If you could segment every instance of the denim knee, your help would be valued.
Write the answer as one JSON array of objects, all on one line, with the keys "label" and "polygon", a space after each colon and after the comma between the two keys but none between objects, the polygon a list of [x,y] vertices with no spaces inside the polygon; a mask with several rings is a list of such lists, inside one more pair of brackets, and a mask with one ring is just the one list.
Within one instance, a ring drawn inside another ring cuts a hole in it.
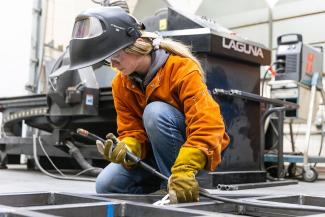
[{"label": "denim knee", "polygon": [[106,193],[105,190],[103,181],[101,179],[97,178],[96,181],[95,187],[96,189],[96,193],[100,193],[98,194],[102,193]]},{"label": "denim knee", "polygon": [[146,132],[148,136],[155,159],[159,169],[163,174],[169,176],[170,174],[170,169],[174,162],[178,154],[180,147],[184,144],[185,138],[185,119],[183,113],[176,108],[166,103],[157,101],[151,103],[147,105],[144,111],[143,117],[143,121]]},{"label": "denim knee", "polygon": [[109,182],[110,181],[106,178],[108,177],[103,177],[100,173],[96,179],[96,193],[110,193],[111,191],[111,189],[109,189],[109,186],[113,186],[107,182]]},{"label": "denim knee", "polygon": [[119,165],[111,164],[110,164],[106,167],[105,167],[97,177],[96,180],[96,192],[99,193],[117,193],[121,191],[119,188],[120,185],[119,184],[124,182],[119,179]]},{"label": "denim knee", "polygon": [[164,124],[169,121],[170,121],[170,117],[171,113],[180,113],[176,108],[166,103],[160,101],[156,101],[150,103],[145,107],[143,115],[143,122],[146,129],[150,129],[159,127],[159,125]]}]

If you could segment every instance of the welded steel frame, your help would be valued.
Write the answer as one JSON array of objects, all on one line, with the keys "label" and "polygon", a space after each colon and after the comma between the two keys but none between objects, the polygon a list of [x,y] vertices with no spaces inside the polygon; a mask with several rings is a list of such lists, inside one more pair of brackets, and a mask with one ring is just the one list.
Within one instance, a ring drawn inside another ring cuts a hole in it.
[{"label": "welded steel frame", "polygon": [[[0,216],[32,216],[39,217],[62,216],[77,217],[90,216],[106,216],[110,217],[117,216],[159,216],[163,217],[202,216],[225,216],[250,215],[263,217],[276,216],[316,216],[321,212],[297,211],[281,209],[260,208],[247,205],[239,205],[208,200],[204,200],[200,202],[192,203],[177,204],[165,206],[153,206],[152,202],[163,197],[165,195],[137,195],[115,194],[103,194],[91,195],[64,193],[42,192],[26,193],[0,194]],[[283,207],[288,206],[295,206],[299,203],[301,207],[325,207],[325,198],[305,195],[280,195],[274,196],[246,194],[235,194],[231,195],[223,195],[223,197],[236,198],[244,201],[248,201],[258,203],[265,203],[278,204]]]}]

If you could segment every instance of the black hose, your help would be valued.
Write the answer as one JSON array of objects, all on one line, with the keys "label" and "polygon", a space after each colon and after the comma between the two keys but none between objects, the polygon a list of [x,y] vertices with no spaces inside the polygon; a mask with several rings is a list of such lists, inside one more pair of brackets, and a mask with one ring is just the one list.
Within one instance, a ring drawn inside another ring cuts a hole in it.
[{"label": "black hose", "polygon": [[83,156],[80,151],[71,141],[68,141],[67,140],[66,145],[69,149],[69,154],[76,160],[79,165],[83,170],[88,170],[84,173],[92,176],[97,177],[102,170],[102,168],[94,167],[86,161],[86,160]]},{"label": "black hose", "polygon": [[[90,181],[95,182],[95,179],[86,178],[80,177],[73,177],[69,176],[57,175],[50,173],[44,169],[41,165],[38,160],[37,149],[37,140],[36,142],[37,137],[38,137],[39,141],[40,142],[41,142],[40,137],[37,136],[35,133],[33,136],[33,155],[36,166],[40,169],[40,171],[49,176],[58,179],[66,180],[83,181]],[[40,144],[41,146],[41,143]]]}]

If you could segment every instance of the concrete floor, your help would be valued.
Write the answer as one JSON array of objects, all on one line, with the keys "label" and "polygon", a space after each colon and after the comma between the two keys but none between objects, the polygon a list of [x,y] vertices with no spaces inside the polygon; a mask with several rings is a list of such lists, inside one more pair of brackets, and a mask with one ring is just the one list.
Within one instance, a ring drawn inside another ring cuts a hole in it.
[{"label": "concrete floor", "polygon": [[93,194],[95,193],[95,182],[85,181],[78,181],[62,180],[53,178],[43,174],[39,171],[31,171],[26,169],[26,166],[22,165],[8,165],[8,169],[4,169],[0,170],[0,193],[29,192],[39,191],[62,192]]},{"label": "concrete floor", "polygon": [[[85,181],[73,181],[56,179],[45,175],[39,171],[31,171],[26,169],[26,166],[22,165],[8,165],[9,169],[0,170],[0,193],[31,192],[39,191],[62,192],[89,194],[95,194],[95,182]],[[300,182],[298,184],[274,187],[260,188],[243,190],[233,191],[222,191],[214,189],[209,190],[211,193],[236,194],[271,195],[276,195],[283,194],[281,195],[295,194],[293,195],[301,194],[325,197],[325,173],[321,173],[318,180],[314,183]]]}]

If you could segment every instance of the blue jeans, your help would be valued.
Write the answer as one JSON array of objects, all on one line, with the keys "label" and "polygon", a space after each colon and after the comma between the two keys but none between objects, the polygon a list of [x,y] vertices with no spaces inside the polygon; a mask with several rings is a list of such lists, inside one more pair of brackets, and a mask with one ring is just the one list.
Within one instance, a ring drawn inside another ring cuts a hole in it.
[{"label": "blue jeans", "polygon": [[[184,143],[186,139],[185,128],[186,130],[184,115],[178,110],[172,106],[163,102],[157,101],[149,104],[146,107],[143,114],[143,123],[151,145],[152,151],[148,156],[145,162],[152,166],[166,176],[170,177],[171,173],[170,170],[175,161],[181,147]],[[96,179],[96,193],[126,193],[137,194],[150,193],[160,189],[161,182],[158,178],[139,167],[129,170],[127,170],[120,164],[111,163],[107,166],[106,166]]]}]

